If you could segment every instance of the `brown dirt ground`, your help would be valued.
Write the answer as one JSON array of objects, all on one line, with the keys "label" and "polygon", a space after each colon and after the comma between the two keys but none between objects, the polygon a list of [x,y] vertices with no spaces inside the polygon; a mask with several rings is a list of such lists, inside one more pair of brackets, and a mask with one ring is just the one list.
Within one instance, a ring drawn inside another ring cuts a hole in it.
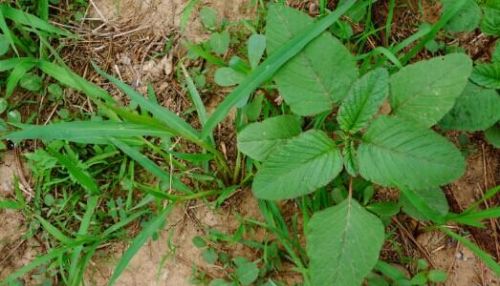
[{"label": "brown dirt ground", "polygon": [[[182,48],[176,45],[171,53],[153,59],[149,56],[162,50],[164,43],[168,38],[180,43],[179,22],[186,0],[90,0],[92,8],[88,12],[86,21],[74,24],[74,29],[84,36],[81,43],[69,43],[69,47],[64,54],[68,63],[88,79],[101,83],[89,65],[89,58],[142,91],[148,82],[153,83],[163,105],[179,112],[186,109],[190,104],[179,85],[173,80],[175,60],[179,58]],[[257,205],[249,190],[240,190],[227,206],[216,211],[201,203],[197,205],[190,204],[177,207],[168,219],[168,224],[157,240],[148,242],[134,258],[117,285],[188,285],[194,265],[213,278],[225,276],[227,270],[219,266],[209,265],[202,260],[200,250],[193,246],[192,237],[203,234],[211,227],[229,233],[238,228],[236,214],[260,218]],[[408,229],[420,229],[414,222],[401,217],[401,227],[409,232],[400,236],[407,249],[406,256],[427,257],[438,268],[448,271],[450,279],[445,285],[452,286],[489,285],[500,285],[498,279],[467,249],[437,233],[430,232],[408,231]],[[473,138],[477,149],[468,159],[468,169],[463,178],[446,189],[452,209],[458,212],[480,197],[485,190],[499,183],[500,173],[500,154],[478,139]],[[26,229],[22,214],[14,211],[0,211],[0,253],[4,254],[0,260],[0,279],[34,258],[36,253],[43,252],[43,248],[33,239],[26,240],[22,237]],[[433,22],[440,8],[425,1],[425,15],[417,15],[415,0],[410,0],[406,6],[402,5],[396,14],[393,36],[395,41],[402,39],[415,31],[417,23],[423,19]],[[126,245],[118,244],[110,246],[99,252],[93,260],[85,278],[88,285],[105,285]],[[12,197],[13,176],[20,173],[15,152],[8,152],[3,157],[0,166],[0,199]],[[226,18],[236,20],[248,17],[255,11],[248,8],[248,0],[229,1],[213,0],[202,2],[215,8]],[[498,257],[498,221],[493,221],[485,231],[462,229],[470,232],[469,238],[475,240],[484,248]],[[479,34],[461,36],[458,40],[474,58],[487,59],[490,40]],[[208,35],[200,24],[195,12],[181,38],[196,42],[206,39]],[[230,246],[233,254],[255,259],[258,254],[249,249],[241,246]],[[225,133],[233,133],[225,143],[227,149],[234,148],[234,129],[223,127]],[[81,100],[75,96],[73,103],[91,111],[93,107],[88,100]],[[299,2],[295,5],[314,14],[316,9],[312,3]],[[379,1],[379,6],[374,11],[377,17],[384,19],[384,1]],[[211,98],[203,98],[208,105],[214,105],[222,98],[216,95]],[[298,281],[293,273],[288,273],[290,285]],[[499,203],[497,198],[484,207],[490,207]],[[36,285],[37,281],[29,279],[25,285]],[[122,100],[121,94],[115,93],[116,98]],[[24,188],[29,193],[29,185]]]}]

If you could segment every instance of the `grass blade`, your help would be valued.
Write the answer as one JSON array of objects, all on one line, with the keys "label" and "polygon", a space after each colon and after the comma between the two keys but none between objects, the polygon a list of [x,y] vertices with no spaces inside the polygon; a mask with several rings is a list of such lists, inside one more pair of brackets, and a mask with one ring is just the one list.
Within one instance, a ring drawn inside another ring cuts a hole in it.
[{"label": "grass blade", "polygon": [[0,282],[0,285],[11,285],[15,280],[24,276],[24,275],[41,266],[50,263],[53,259],[58,257],[62,255],[67,250],[64,248],[57,248],[59,249],[54,249],[45,255],[38,257],[28,264],[24,266],[15,272],[9,275],[4,281]]},{"label": "grass blade", "polygon": [[307,44],[320,35],[334,23],[357,2],[353,0],[350,0],[330,14],[309,27],[296,36],[285,45],[272,54],[247,77],[237,88],[232,91],[216,109],[205,125],[202,132],[202,138],[206,138],[212,133],[214,129],[227,115],[231,109],[241,100],[247,97],[264,82],[268,80],[287,62],[301,51]]},{"label": "grass blade", "polygon": [[135,238],[132,242],[130,246],[125,252],[118,263],[108,284],[109,286],[114,285],[123,272],[126,268],[129,263],[135,255],[153,234],[159,230],[164,224],[166,217],[171,211],[174,205],[169,205],[164,209],[154,218],[147,223],[144,228]]},{"label": "grass blade", "polygon": [[13,132],[2,137],[15,141],[31,139],[36,139],[49,141],[58,140],[65,140],[73,142],[88,144],[109,144],[108,137],[127,138],[139,136],[155,136],[160,137],[172,134],[166,130],[140,124],[108,121],[75,121],[71,122],[56,123],[43,126],[37,125],[19,125],[23,130]]},{"label": "grass blade", "polygon": [[481,249],[475,244],[469,240],[463,237],[444,227],[439,227],[439,229],[452,238],[456,240],[465,246],[481,259],[486,265],[489,268],[498,276],[500,276],[500,265],[487,253]]},{"label": "grass blade", "polygon": [[47,61],[41,60],[39,63],[39,67],[43,72],[65,85],[78,91],[83,92],[88,96],[95,101],[97,101],[97,99],[101,99],[109,103],[115,103],[115,100],[103,89],[87,81],[70,70],[69,69]]},{"label": "grass blade", "polygon": [[405,64],[422,50],[428,42],[435,38],[437,34],[456,14],[462,9],[467,2],[466,0],[457,0],[454,4],[449,10],[445,12],[437,23],[432,26],[432,28],[426,36],[424,36],[422,40],[404,56],[401,60],[402,63]]},{"label": "grass blade", "polygon": [[[0,9],[0,29],[6,38],[12,48],[16,54],[17,55],[19,56],[19,53],[15,44],[14,37],[15,37],[11,32],[6,22],[5,16],[2,9]],[[1,6],[6,5],[4,4],[0,4]]]},{"label": "grass blade", "polygon": [[32,27],[38,30],[44,31],[46,32],[63,36],[73,36],[70,32],[60,29],[39,18],[35,16],[17,9],[10,7],[8,4],[4,3],[0,5],[0,14],[3,14],[4,17],[9,19],[19,24]]},{"label": "grass blade", "polygon": [[62,243],[68,246],[73,245],[74,245],[74,240],[73,240],[64,234],[58,229],[49,222],[39,215],[35,214],[36,218],[47,232]]},{"label": "grass blade", "polygon": [[192,79],[184,65],[181,63],[180,65],[184,75],[186,79],[187,87],[192,100],[195,106],[197,111],[198,117],[203,127],[207,120],[207,113],[204,105],[200,95]]},{"label": "grass blade", "polygon": [[16,66],[14,68],[7,79],[6,84],[6,88],[5,97],[8,98],[12,95],[20,80],[31,70],[36,66],[36,61],[28,60],[27,61],[23,61],[21,62]]},{"label": "grass blade", "polygon": [[175,135],[183,137],[194,142],[200,142],[200,137],[197,131],[191,126],[174,113],[169,110],[158,105],[146,99],[145,97],[129,86],[125,84],[118,79],[112,76],[107,74],[96,66],[94,64],[94,67],[99,74],[114,84],[140,106],[145,110],[151,113],[156,118],[164,123],[167,127],[175,132]]},{"label": "grass blade", "polygon": [[[83,218],[79,228],[78,235],[83,235],[87,234],[88,229],[90,225],[92,217],[96,208],[99,197],[97,196],[92,196],[87,200],[86,210]],[[69,285],[79,285],[79,279],[77,271],[78,267],[79,261],[80,256],[83,249],[83,244],[75,248],[71,256],[71,261],[69,271],[69,281],[70,281]]]},{"label": "grass blade", "polygon": [[179,180],[176,176],[172,176],[166,172],[162,169],[156,164],[144,155],[135,149],[131,147],[122,141],[115,138],[110,138],[109,141],[138,163],[148,171],[157,177],[161,180],[165,182],[172,182],[172,187],[177,190],[190,193],[191,192],[189,188]]},{"label": "grass blade", "polygon": [[47,148],[47,152],[52,156],[57,159],[57,160],[70,174],[82,187],[92,195],[96,195],[100,193],[100,190],[97,184],[94,180],[86,171],[79,167],[79,162],[75,162],[75,160],[70,156],[65,156],[54,150],[50,148]]}]

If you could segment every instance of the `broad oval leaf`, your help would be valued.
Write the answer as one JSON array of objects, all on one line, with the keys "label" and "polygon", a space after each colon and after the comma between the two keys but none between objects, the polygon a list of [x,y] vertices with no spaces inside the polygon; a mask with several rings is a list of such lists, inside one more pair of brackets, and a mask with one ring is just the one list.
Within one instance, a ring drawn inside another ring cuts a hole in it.
[{"label": "broad oval leaf", "polygon": [[483,11],[484,15],[483,19],[481,23],[481,30],[484,34],[492,36],[500,36],[500,0],[488,0],[486,4],[483,7]]},{"label": "broad oval leaf", "polygon": [[[358,72],[354,58],[341,42],[326,31],[313,41],[300,53],[292,59],[278,71],[274,78],[281,94],[294,113],[305,116],[317,114],[331,109],[334,103],[338,102],[346,96],[351,84],[357,77]],[[268,11],[266,31],[268,54],[271,54],[309,26],[313,24],[313,20],[305,14],[295,9],[279,5],[272,5]]]},{"label": "broad oval leaf", "polygon": [[440,126],[446,129],[450,129],[466,131],[473,131],[484,130],[494,125],[500,118],[500,96],[494,89],[484,89],[475,85],[470,83],[466,87],[462,95],[458,98],[454,107],[440,122]]},{"label": "broad oval leaf", "polygon": [[300,134],[301,132],[301,122],[296,116],[288,115],[279,116],[270,118],[258,123],[250,124],[246,127],[238,134],[237,139],[238,148],[241,152],[255,160],[262,161],[266,159],[277,147],[284,144],[287,140]]},{"label": "broad oval leaf", "polygon": [[352,286],[360,285],[376,264],[385,238],[383,225],[380,219],[363,208],[359,203],[352,199],[347,199],[338,205],[314,214],[307,227],[307,251],[310,258],[310,274],[313,286],[347,285]]},{"label": "broad oval leaf", "polygon": [[359,148],[358,153],[360,174],[365,178],[383,186],[394,187],[406,187],[410,189],[423,189],[447,184],[461,176],[465,169],[464,159],[458,149],[443,137],[433,131],[417,125],[412,122],[392,117],[383,116],[374,121],[367,131]]},{"label": "broad oval leaf", "polygon": [[492,64],[483,64],[477,65],[474,69],[471,76],[471,80],[479,85],[489,88],[500,89],[500,61]]},{"label": "broad oval leaf", "polygon": [[342,129],[347,132],[354,133],[360,130],[366,126],[379,109],[389,92],[389,74],[386,69],[379,68],[365,75],[355,82],[351,88],[348,95],[343,102],[338,113],[337,119]]},{"label": "broad oval leaf", "polygon": [[253,184],[253,192],[257,198],[269,200],[278,200],[294,198],[314,192],[317,189],[326,185],[338,175],[342,169],[343,163],[340,152],[335,144],[324,132],[317,130],[310,130],[292,139],[286,144],[272,152],[256,175]]},{"label": "broad oval leaf", "polygon": [[253,70],[257,67],[263,56],[266,48],[266,38],[264,35],[258,34],[254,34],[249,38],[248,43],[248,48],[247,46],[248,59]]},{"label": "broad oval leaf", "polygon": [[423,221],[430,219],[434,221],[443,219],[449,213],[449,207],[447,199],[445,195],[441,189],[437,187],[424,189],[415,191],[411,190],[402,190],[401,192],[400,201],[404,212],[414,218]]},{"label": "broad oval leaf", "polygon": [[[448,32],[456,33],[465,32],[470,32],[474,30],[479,26],[481,19],[482,14],[481,9],[475,0],[467,0],[465,4],[452,19],[449,20],[445,27]],[[442,0],[443,8],[443,14],[453,7],[457,1],[455,0]]]},{"label": "broad oval leaf", "polygon": [[496,124],[496,125],[492,127],[485,131],[485,137],[486,139],[489,143],[497,148],[500,148],[500,125],[498,124]]},{"label": "broad oval leaf", "polygon": [[451,54],[443,57],[437,57],[430,60],[422,61],[405,67],[391,77],[391,92],[390,99],[393,112],[396,116],[414,121],[424,126],[429,127],[435,124],[445,115],[449,112],[455,103],[456,98],[461,94],[467,83],[472,70],[472,61],[466,54]]},{"label": "broad oval leaf", "polygon": [[245,79],[246,75],[228,67],[224,67],[217,69],[214,76],[214,80],[216,84],[223,87],[227,87],[236,85],[240,83]]}]

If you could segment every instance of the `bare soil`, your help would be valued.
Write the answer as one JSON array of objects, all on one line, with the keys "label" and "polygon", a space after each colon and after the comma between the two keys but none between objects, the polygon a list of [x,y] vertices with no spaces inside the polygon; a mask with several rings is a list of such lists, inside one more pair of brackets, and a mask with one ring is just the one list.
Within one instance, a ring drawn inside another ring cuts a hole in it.
[{"label": "bare soil", "polygon": [[[90,0],[91,8],[87,14],[87,20],[80,23],[77,29],[84,38],[83,42],[70,44],[64,55],[68,64],[91,81],[101,83],[90,66],[89,58],[139,90],[144,91],[147,83],[153,83],[162,104],[177,112],[184,110],[191,104],[174,77],[175,62],[184,51],[179,43],[183,40],[198,42],[210,36],[201,26],[197,12],[193,13],[184,32],[179,32],[182,12],[187,0]],[[168,224],[156,240],[149,241],[133,259],[116,285],[192,285],[190,281],[194,266],[212,278],[224,277],[230,270],[203,262],[201,251],[192,244],[193,237],[205,234],[210,227],[230,234],[238,228],[238,215],[261,219],[257,204],[249,190],[239,190],[223,208],[215,210],[203,203],[179,205],[168,218]],[[434,266],[449,273],[448,286],[500,285],[499,280],[469,250],[438,233],[417,231],[408,233],[414,241],[409,238],[400,240],[408,250],[406,255],[423,258],[421,246],[429,256]],[[461,180],[448,186],[446,190],[453,211],[459,212],[478,199],[490,187],[498,185],[500,176],[500,154],[478,138],[473,138],[476,150],[469,156],[467,172]],[[27,263],[44,250],[34,239],[24,239],[26,228],[24,216],[20,212],[0,210],[0,253],[5,254],[0,257],[0,280],[16,269]],[[106,285],[118,260],[127,246],[124,242],[104,247],[92,261],[84,279],[89,285]],[[425,4],[424,15],[418,15],[416,0],[410,0],[406,8],[398,8],[392,33],[395,41],[402,39],[413,33],[422,19],[432,22],[439,16],[439,7]],[[0,199],[13,197],[13,177],[20,174],[15,152],[6,152],[0,165]],[[255,12],[250,8],[247,0],[228,1],[214,0],[201,2],[218,10],[221,15],[230,20],[241,20],[252,16]],[[461,229],[463,233],[471,232],[469,237],[498,258],[498,221],[492,221],[485,230]],[[489,39],[476,35],[465,35],[458,40],[473,57],[487,59],[490,52]],[[252,260],[258,259],[258,253],[241,245],[226,246],[214,245],[223,248],[234,256],[244,256]],[[234,131],[229,122],[220,128],[223,150],[234,150]],[[155,58],[150,55],[162,52],[164,43],[170,38],[176,46],[168,53]],[[316,7],[307,1],[300,1],[295,5],[314,14]],[[283,276],[290,285],[301,281],[293,272],[284,272]],[[220,93],[203,99],[210,106],[214,106],[223,98]],[[379,9],[374,9],[382,24],[384,20],[384,1],[379,1]],[[74,102],[91,111],[93,106],[87,101],[82,101],[75,96]],[[32,275],[26,278],[26,285],[35,285],[40,282]],[[417,223],[404,220],[402,226],[413,229]],[[263,233],[255,232],[252,238],[259,241],[263,239]],[[497,206],[500,201],[496,198],[483,207]],[[116,99],[123,100],[121,94],[115,93]]]}]

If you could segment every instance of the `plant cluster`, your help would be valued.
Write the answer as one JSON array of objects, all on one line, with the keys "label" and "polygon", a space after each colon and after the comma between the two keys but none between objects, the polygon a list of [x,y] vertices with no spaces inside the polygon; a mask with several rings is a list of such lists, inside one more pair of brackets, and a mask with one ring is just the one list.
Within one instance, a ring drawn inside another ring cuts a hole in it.
[{"label": "plant cluster", "polygon": [[[92,99],[98,110],[91,120],[60,122],[44,125],[9,123],[19,128],[3,136],[16,142],[30,139],[42,140],[46,147],[27,156],[39,181],[38,202],[47,207],[68,211],[68,203],[76,214],[57,226],[47,220],[51,210],[28,211],[54,239],[55,248],[7,278],[8,284],[41,265],[62,260],[66,266],[59,275],[66,285],[79,285],[87,265],[101,243],[118,238],[128,224],[147,217],[143,227],[117,265],[109,284],[114,284],[143,244],[160,230],[175,204],[191,200],[213,198],[219,206],[238,188],[250,187],[257,199],[267,227],[277,238],[272,251],[282,252],[303,277],[304,285],[394,285],[421,285],[444,282],[446,275],[420,262],[417,276],[408,278],[380,258],[381,247],[390,235],[385,231],[392,217],[401,212],[423,222],[432,230],[441,231],[474,251],[495,274],[500,275],[500,267],[494,259],[469,240],[450,230],[449,223],[481,228],[483,219],[500,217],[499,207],[481,210],[480,203],[498,194],[499,187],[489,190],[482,199],[461,213],[451,212],[441,187],[455,181],[464,174],[466,164],[463,153],[439,131],[457,130],[467,132],[485,131],[485,136],[492,145],[499,147],[500,89],[500,47],[494,51],[491,63],[475,63],[462,51],[441,48],[435,36],[440,32],[451,33],[466,32],[478,27],[487,35],[500,36],[500,1],[490,0],[481,5],[472,0],[443,1],[443,15],[437,23],[421,26],[418,32],[402,42],[366,51],[344,45],[354,35],[348,20],[358,22],[368,19],[372,1],[345,0],[332,12],[328,11],[326,1],[321,1],[318,20],[278,2],[265,6],[265,34],[258,33],[260,22],[254,23],[246,45],[227,63],[221,58],[231,47],[230,23],[218,21],[215,10],[203,8],[200,13],[203,24],[212,34],[208,41],[199,45],[186,44],[190,57],[199,57],[216,66],[214,80],[219,86],[235,88],[210,115],[207,111],[199,91],[206,83],[201,70],[193,79],[181,61],[177,73],[184,80],[202,129],[196,129],[180,116],[158,104],[153,87],[146,96],[95,66],[98,73],[115,85],[132,100],[127,106],[117,104],[108,92],[45,58],[19,57],[0,61],[0,71],[10,71],[6,86],[6,96],[10,96],[18,84],[35,92],[41,89],[41,81],[25,76],[36,68],[68,88],[84,93]],[[264,277],[273,268],[271,262],[260,269],[256,262],[240,257],[221,257],[203,237],[192,242],[202,250],[206,262],[220,262],[235,271],[231,282],[221,279],[212,281],[210,285],[277,285]],[[37,17],[2,4],[0,8],[0,24],[7,51],[21,46],[2,19],[9,18],[19,25],[35,27],[43,45],[44,33],[66,35]],[[230,164],[218,148],[214,130],[234,108],[237,112],[236,120],[238,156],[236,164]],[[302,231],[291,232],[276,202],[282,200],[293,200],[299,205]],[[57,177],[80,188],[77,196],[64,189],[57,199],[51,195],[46,184],[58,172]],[[377,201],[374,194],[382,188],[398,189],[399,201]],[[129,192],[125,201],[108,194],[117,184]],[[414,62],[414,57],[425,48],[441,55]],[[138,180],[135,169],[140,167],[158,180]],[[30,209],[19,195],[17,200],[4,205],[11,208]],[[103,184],[94,178],[100,174],[119,174]],[[284,101],[279,106],[267,98],[268,94],[277,94]],[[197,153],[178,142],[177,138],[196,146]],[[94,228],[93,223],[104,218],[113,220]],[[295,238],[302,233],[306,238],[306,248]],[[107,202],[109,211],[102,214],[101,202]],[[151,158],[151,154],[165,162],[165,167]],[[190,13],[195,5],[190,2],[185,10]],[[224,237],[229,240],[241,241],[241,237]],[[384,27],[390,32],[390,18]],[[59,89],[48,86],[50,94]],[[396,1],[388,1],[393,10]],[[357,41],[366,41],[365,34]]]}]

